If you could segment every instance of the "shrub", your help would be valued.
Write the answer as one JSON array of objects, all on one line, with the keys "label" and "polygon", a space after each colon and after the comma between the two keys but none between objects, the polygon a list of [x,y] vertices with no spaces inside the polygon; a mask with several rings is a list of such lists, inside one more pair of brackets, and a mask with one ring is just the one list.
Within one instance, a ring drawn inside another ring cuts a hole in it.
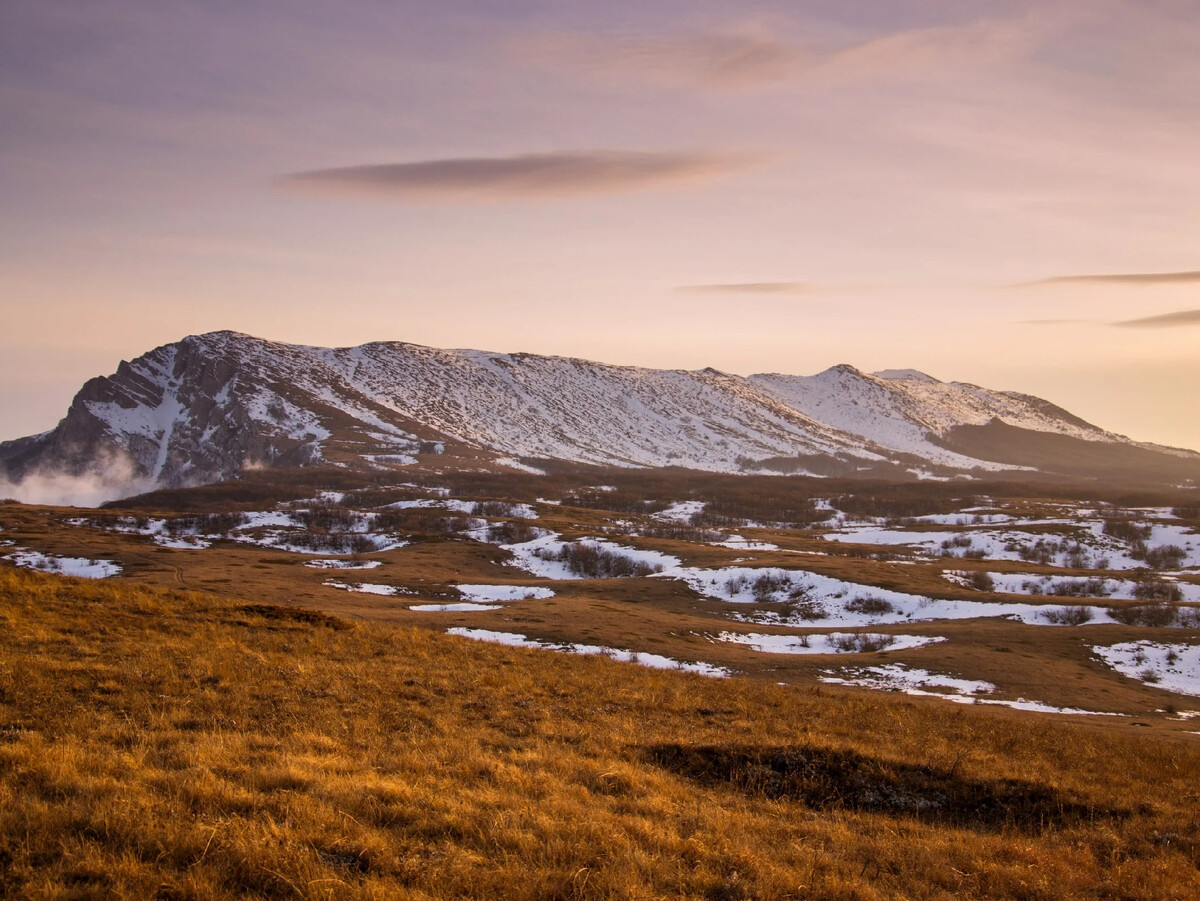
[{"label": "shrub", "polygon": [[486,534],[486,540],[491,543],[498,544],[518,544],[534,540],[546,534],[545,530],[532,526],[520,521],[508,521],[489,525]]},{"label": "shrub", "polygon": [[961,533],[949,539],[944,540],[941,545],[943,550],[948,550],[960,548],[968,548],[972,547],[972,539],[970,535]]},{"label": "shrub", "polygon": [[1166,581],[1160,578],[1146,577],[1138,581],[1135,586],[1134,593],[1135,598],[1142,600],[1173,602],[1182,602],[1182,591],[1176,583]]},{"label": "shrub", "polygon": [[976,590],[990,592],[995,590],[995,582],[990,573],[980,570],[972,571],[958,571],[951,574],[965,581],[968,586]]},{"label": "shrub", "polygon": [[871,596],[856,597],[845,604],[845,609],[850,612],[859,613],[867,615],[882,615],[894,612],[895,608],[892,603],[882,598]]},{"label": "shrub", "polygon": [[726,579],[725,588],[728,594],[735,595],[743,591],[749,584],[749,578],[744,574],[740,574]]},{"label": "shrub", "polygon": [[562,506],[602,510],[625,513],[651,514],[664,510],[669,504],[665,501],[649,499],[638,492],[629,490],[606,490],[594,487],[584,487],[566,494],[562,498]]},{"label": "shrub", "polygon": [[427,508],[409,508],[375,513],[372,519],[372,528],[378,531],[399,532],[419,532],[440,534],[464,532],[476,525],[468,517]]},{"label": "shrub", "polygon": [[510,502],[502,501],[480,501],[475,503],[473,511],[475,515],[491,517],[506,517],[513,516],[517,510],[516,505]]},{"label": "shrub", "polygon": [[1152,548],[1146,551],[1144,557],[1145,562],[1150,568],[1158,570],[1169,570],[1178,569],[1187,556],[1187,551],[1175,545],[1164,545]]},{"label": "shrub", "polygon": [[1087,606],[1071,605],[1051,609],[1043,612],[1043,618],[1051,624],[1069,626],[1078,626],[1087,623],[1093,618],[1092,612]]},{"label": "shrub", "polygon": [[786,575],[767,572],[758,576],[752,584],[751,589],[756,601],[765,602],[774,600],[776,593],[790,588],[792,584],[790,578]]},{"label": "shrub", "polygon": [[1151,605],[1138,605],[1116,608],[1110,608],[1108,612],[1111,618],[1125,625],[1155,628],[1169,627],[1175,624],[1178,617],[1177,610],[1168,604],[1153,604]]},{"label": "shrub", "polygon": [[817,601],[805,598],[789,603],[788,612],[790,618],[808,621],[812,621],[824,619],[828,615],[825,607]]},{"label": "shrub", "polygon": [[606,547],[578,542],[565,543],[558,551],[546,548],[536,550],[535,554],[540,558],[564,563],[573,574],[590,578],[616,578],[645,576],[662,571],[661,565],[647,563]]},{"label": "shrub", "polygon": [[1081,580],[1063,579],[1057,580],[1051,583],[1046,591],[1040,593],[1063,597],[1105,597],[1109,594],[1106,581],[1101,578],[1090,578]]},{"label": "shrub", "polygon": [[286,535],[286,544],[318,553],[347,554],[371,553],[377,549],[374,543],[368,536],[359,533],[332,532],[297,532]]},{"label": "shrub", "polygon": [[832,637],[831,644],[837,651],[845,653],[865,653],[883,650],[893,644],[895,639],[891,635],[866,633],[843,633]]},{"label": "shrub", "polygon": [[954,513],[966,507],[978,506],[978,501],[973,497],[935,497],[931,486],[897,486],[895,490],[899,497],[859,492],[830,499],[832,506],[841,511],[853,515],[889,518],[909,518],[927,515]]},{"label": "shrub", "polygon": [[1177,619],[1178,625],[1184,628],[1200,628],[1200,609],[1192,607],[1177,608]]},{"label": "shrub", "polygon": [[326,503],[312,506],[294,513],[293,518],[306,529],[325,532],[350,532],[361,528],[365,519],[362,515],[338,505]]},{"label": "shrub", "polygon": [[1018,552],[1022,560],[1045,565],[1053,563],[1059,549],[1057,543],[1040,538],[1034,545],[1027,545],[1023,544],[1019,546]]},{"label": "shrub", "polygon": [[1143,542],[1150,537],[1152,529],[1147,525],[1140,525],[1130,520],[1122,519],[1105,519],[1103,530],[1105,535],[1134,544]]},{"label": "shrub", "polygon": [[189,535],[225,535],[248,522],[248,518],[243,513],[213,513],[209,514],[182,516],[166,520],[164,524],[165,531],[172,536]]},{"label": "shrub", "polygon": [[680,523],[663,523],[655,522],[639,529],[639,533],[647,537],[702,543],[716,543],[724,541],[727,537],[725,533],[711,529],[700,528]]}]

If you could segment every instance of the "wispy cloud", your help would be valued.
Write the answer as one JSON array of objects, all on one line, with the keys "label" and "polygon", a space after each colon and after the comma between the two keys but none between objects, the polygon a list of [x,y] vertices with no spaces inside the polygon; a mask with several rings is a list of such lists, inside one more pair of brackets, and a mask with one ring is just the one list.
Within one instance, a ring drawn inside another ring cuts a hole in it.
[{"label": "wispy cloud", "polygon": [[1121,327],[1154,328],[1168,328],[1200,325],[1200,309],[1182,311],[1116,322],[1111,324]]},{"label": "wispy cloud", "polygon": [[1092,319],[1066,318],[1049,318],[1047,319],[1039,319],[1023,320],[1021,324],[1044,326],[1054,326],[1084,324],[1091,324],[1097,321]]},{"label": "wispy cloud", "polygon": [[1200,270],[1192,271],[1150,273],[1125,273],[1057,276],[1008,286],[1015,288],[1035,288],[1077,284],[1108,284],[1138,286],[1200,283]]},{"label": "wispy cloud", "polygon": [[526,199],[544,199],[659,189],[710,180],[748,169],[759,160],[748,154],[700,152],[649,152],[599,150],[538,153],[503,157],[453,158],[389,164],[363,165],[290,173],[275,180],[280,188],[310,190],[422,203],[457,202],[489,202]]},{"label": "wispy cloud", "polygon": [[667,35],[620,35],[577,32],[549,32],[520,38],[509,45],[511,56],[521,62],[605,81],[631,81],[671,86],[694,86],[715,90],[739,90],[819,76],[840,78],[893,77],[912,71],[964,64],[974,66],[991,60],[1004,59],[1037,39],[1046,27],[1027,18],[987,20],[961,25],[914,28],[835,46],[810,44],[753,24],[719,30]]},{"label": "wispy cloud", "polygon": [[770,294],[798,294],[809,293],[814,290],[814,286],[808,283],[779,281],[774,282],[722,283],[688,285],[677,287],[677,291],[685,292],[706,293]]},{"label": "wispy cloud", "polygon": [[522,62],[602,80],[647,80],[663,84],[696,83],[709,88],[726,89],[746,88],[788,79],[794,76],[803,64],[805,56],[798,47],[760,31],[741,31],[659,36],[620,36],[567,32],[555,32],[523,37],[509,46],[513,56]]}]

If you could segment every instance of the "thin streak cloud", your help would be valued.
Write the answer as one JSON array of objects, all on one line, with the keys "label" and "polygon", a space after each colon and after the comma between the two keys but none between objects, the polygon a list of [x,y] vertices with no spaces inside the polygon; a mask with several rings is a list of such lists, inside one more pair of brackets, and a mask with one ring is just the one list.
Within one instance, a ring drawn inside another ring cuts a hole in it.
[{"label": "thin streak cloud", "polygon": [[1109,284],[1139,286],[1200,283],[1200,270],[1192,271],[1149,273],[1126,273],[1059,276],[1011,285],[1015,288],[1034,288],[1078,284]]},{"label": "thin streak cloud", "polygon": [[1119,327],[1156,328],[1168,328],[1200,325],[1200,309],[1194,309],[1116,322],[1112,324]]},{"label": "thin streak cloud", "polygon": [[648,152],[599,150],[540,153],[502,157],[452,158],[388,164],[361,165],[290,173],[276,180],[277,187],[421,203],[462,203],[533,199],[546,199],[662,189],[706,181],[747,170],[757,161],[748,155],[701,152]]},{"label": "thin streak cloud", "polygon": [[1025,18],[982,20],[967,24],[906,29],[838,46],[815,45],[756,26],[667,35],[621,35],[580,32],[546,32],[516,39],[507,46],[511,57],[523,64],[538,66],[568,75],[582,75],[603,81],[630,81],[671,86],[690,85],[717,91],[745,90],[819,76],[838,78],[894,78],[900,73],[965,65],[973,66],[1012,57],[1042,40],[1048,25]]},{"label": "thin streak cloud", "polygon": [[1092,319],[1070,318],[1050,318],[1048,319],[1039,319],[1023,320],[1021,324],[1043,326],[1055,326],[1085,324],[1093,324],[1097,321]]},{"label": "thin streak cloud", "polygon": [[702,284],[681,286],[675,290],[683,292],[706,293],[729,293],[746,294],[750,293],[769,294],[797,294],[810,293],[814,290],[814,286],[808,283],[798,282],[751,282],[749,283],[726,283]]}]

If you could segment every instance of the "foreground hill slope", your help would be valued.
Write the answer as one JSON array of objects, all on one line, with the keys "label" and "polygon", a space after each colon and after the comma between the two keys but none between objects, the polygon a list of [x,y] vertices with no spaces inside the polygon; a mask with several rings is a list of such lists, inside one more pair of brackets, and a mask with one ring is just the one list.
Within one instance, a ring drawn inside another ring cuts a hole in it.
[{"label": "foreground hill slope", "polygon": [[[430,348],[391,341],[337,349],[281,344],[231,332],[214,332],[160,347],[83,386],[60,425],[46,433],[0,444],[0,474],[16,484],[34,474],[95,475],[109,482],[151,487],[196,484],[229,478],[248,467],[326,464],[362,468],[411,464],[422,454],[446,454],[486,466],[515,457],[626,466],[677,466],[717,472],[768,471],[837,475],[903,476],[1031,470],[1095,476],[1143,465],[1168,482],[1200,476],[1200,455],[1142,445],[1097,428],[1041,399],[937,380],[909,371],[869,375],[843,365],[811,377],[777,375],[733,376],[712,370],[684,371],[615,366],[569,358]],[[1003,447],[991,447],[988,429],[1005,429]],[[1081,456],[1091,462],[1085,472],[1073,471]]]},{"label": "foreground hill slope", "polygon": [[1174,899],[1192,896],[1200,854],[1194,826],[1200,755],[1194,742],[1123,735],[980,708],[946,710],[944,701],[874,697],[652,671],[607,660],[487,646],[428,632],[343,621],[310,611],[258,606],[233,598],[0,570],[0,897],[649,899],[1114,898]]}]

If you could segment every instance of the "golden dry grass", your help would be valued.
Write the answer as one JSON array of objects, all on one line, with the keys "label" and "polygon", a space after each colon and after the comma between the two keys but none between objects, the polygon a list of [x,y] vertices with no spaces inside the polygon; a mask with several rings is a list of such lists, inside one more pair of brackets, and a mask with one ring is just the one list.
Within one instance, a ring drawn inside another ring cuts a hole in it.
[{"label": "golden dry grass", "polygon": [[767,898],[1181,898],[1194,896],[1200,853],[1197,843],[1200,749],[1180,739],[1127,736],[1014,714],[651,671],[606,660],[506,649],[383,624],[349,624],[322,616],[125,582],[90,583],[0,568],[0,895],[37,898]]},{"label": "golden dry grass", "polygon": [[[68,524],[80,511],[12,505],[0,508],[3,535],[22,545],[50,553],[117,560],[125,568],[120,579],[167,587],[181,587],[321,611],[345,617],[420,626],[441,631],[453,626],[510,631],[547,641],[581,642],[662,654],[680,660],[706,662],[775,682],[810,685],[827,670],[895,662],[996,685],[996,698],[1033,700],[1060,707],[1126,714],[1120,718],[1097,718],[1093,726],[1128,731],[1132,718],[1158,732],[1186,732],[1194,727],[1172,715],[1196,707],[1193,700],[1123,676],[1097,660],[1091,646],[1143,639],[1195,643],[1200,630],[1096,625],[1050,628],[996,618],[902,623],[877,630],[950,638],[922,648],[838,657],[762,653],[748,646],[711,639],[725,630],[793,634],[795,629],[737,622],[730,617],[746,607],[700,597],[680,581],[652,578],[545,581],[504,565],[510,554],[494,545],[437,532],[406,533],[413,543],[397,550],[369,555],[383,565],[370,571],[333,572],[304,566],[310,557],[223,540],[202,551],[157,547],[146,537]],[[903,565],[843,555],[848,545],[825,541],[803,530],[740,530],[782,545],[821,551],[821,556],[734,550],[695,542],[627,537],[629,514],[542,505],[539,525],[570,537],[599,534],[614,520],[625,523],[609,534],[621,542],[674,554],[688,565],[717,568],[741,559],[746,565],[799,568],[864,585],[885,587],[927,596],[1004,601],[1031,600],[955,587],[941,575],[947,567],[1063,572],[1025,564],[933,559]],[[552,598],[503,605],[498,611],[418,612],[412,605],[459,600],[458,582],[539,584],[556,592]],[[399,597],[352,593],[324,585],[326,581],[364,581],[404,587]],[[373,489],[376,501],[429,493],[412,489]]]}]

